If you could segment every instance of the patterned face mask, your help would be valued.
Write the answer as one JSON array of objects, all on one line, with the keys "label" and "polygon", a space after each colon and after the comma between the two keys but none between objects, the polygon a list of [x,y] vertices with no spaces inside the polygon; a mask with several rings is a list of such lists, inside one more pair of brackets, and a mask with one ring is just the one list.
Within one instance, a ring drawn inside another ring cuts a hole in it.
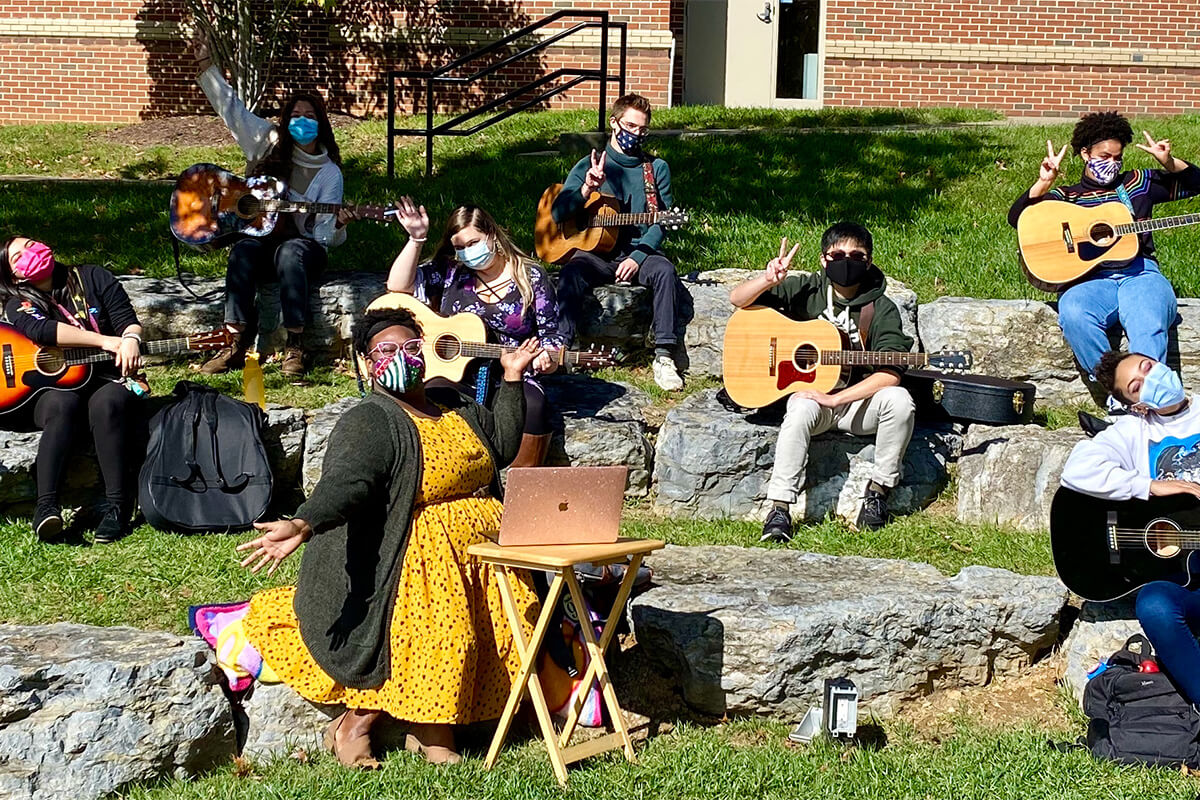
[{"label": "patterned face mask", "polygon": [[635,134],[628,131],[618,125],[616,132],[616,142],[623,152],[631,154],[640,151],[646,139],[646,134]]},{"label": "patterned face mask", "polygon": [[1089,168],[1096,180],[1103,184],[1108,184],[1120,173],[1122,166],[1122,160],[1119,158],[1106,159],[1089,159],[1087,163]]},{"label": "patterned face mask", "polygon": [[425,365],[424,359],[401,350],[375,362],[373,369],[374,380],[387,391],[396,395],[406,394],[421,385],[424,381]]}]

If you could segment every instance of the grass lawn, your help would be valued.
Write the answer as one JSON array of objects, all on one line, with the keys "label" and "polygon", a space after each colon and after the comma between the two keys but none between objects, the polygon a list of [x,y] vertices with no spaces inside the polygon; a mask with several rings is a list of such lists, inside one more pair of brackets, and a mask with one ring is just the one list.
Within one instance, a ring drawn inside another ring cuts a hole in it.
[{"label": "grass lawn", "polygon": [[[941,295],[1014,298],[1047,297],[1027,286],[1015,263],[1015,236],[1005,220],[1010,202],[1033,181],[1048,138],[1065,143],[1071,125],[929,127],[930,123],[985,119],[990,115],[957,111],[842,111],[791,113],[676,107],[656,114],[655,125],[694,127],[753,125],[762,130],[743,136],[660,139],[651,147],[671,163],[677,203],[692,212],[693,224],[668,239],[667,251],[683,272],[724,267],[759,267],[776,251],[781,234],[804,243],[802,264],[814,263],[819,232],[833,220],[855,217],[875,230],[878,263],[928,300]],[[475,137],[437,142],[437,175],[424,179],[422,145],[410,142],[400,146],[396,181],[386,179],[384,124],[370,120],[338,128],[346,164],[346,198],[379,203],[402,194],[413,194],[430,209],[436,234],[449,210],[460,203],[473,202],[488,208],[511,229],[520,246],[531,247],[533,210],[543,189],[563,177],[576,158],[551,152],[558,132],[591,129],[590,112],[558,111],[519,115]],[[46,238],[68,259],[104,263],[116,271],[164,275],[172,271],[166,217],[169,183],[56,184],[0,182],[0,229]],[[168,178],[190,163],[206,159],[240,169],[241,157],[232,145],[172,149],[115,144],[103,138],[112,126],[52,125],[0,127],[0,173]],[[353,245],[333,251],[331,268],[385,270],[404,239],[397,229],[361,223],[351,233]],[[1190,227],[1158,235],[1164,268],[1183,296],[1200,296],[1200,276],[1189,257],[1200,248],[1200,231]],[[1171,139],[1181,157],[1200,158],[1200,127],[1195,116],[1134,120],[1134,126]],[[225,268],[222,253],[184,255],[185,268],[216,275]],[[858,131],[856,127],[926,123],[916,130]],[[1131,149],[1128,166],[1152,166],[1150,156]],[[1195,211],[1195,202],[1184,201],[1165,214]],[[1081,167],[1076,159],[1067,170],[1073,177]]]}]

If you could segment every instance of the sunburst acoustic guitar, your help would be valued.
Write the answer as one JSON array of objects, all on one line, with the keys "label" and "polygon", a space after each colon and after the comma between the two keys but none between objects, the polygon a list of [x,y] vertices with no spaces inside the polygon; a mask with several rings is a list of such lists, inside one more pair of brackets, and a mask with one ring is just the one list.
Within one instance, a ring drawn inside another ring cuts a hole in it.
[{"label": "sunburst acoustic guitar", "polygon": [[[113,361],[115,354],[96,348],[39,346],[8,324],[0,323],[0,414],[17,410],[45,390],[72,390],[84,385],[92,377],[92,364]],[[234,336],[223,328],[179,338],[145,342],[141,346],[143,354],[168,355],[214,350],[231,345]]]},{"label": "sunburst acoustic guitar", "polygon": [[723,380],[728,395],[736,404],[749,408],[764,407],[790,394],[803,390],[828,392],[835,388],[844,370],[855,366],[884,365],[911,367],[928,367],[946,372],[965,372],[971,368],[974,359],[968,350],[944,351],[937,354],[848,350],[843,334],[832,324],[823,320],[795,321],[776,311],[762,306],[752,306],[734,312],[727,325],[723,347]]}]

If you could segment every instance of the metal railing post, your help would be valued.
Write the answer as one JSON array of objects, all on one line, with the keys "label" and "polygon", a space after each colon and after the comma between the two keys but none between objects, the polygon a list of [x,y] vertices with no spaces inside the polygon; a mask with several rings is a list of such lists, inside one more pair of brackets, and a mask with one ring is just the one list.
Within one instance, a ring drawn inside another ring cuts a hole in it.
[{"label": "metal railing post", "polygon": [[620,51],[619,78],[620,96],[627,94],[626,84],[627,66],[627,24],[622,24],[620,28]]},{"label": "metal railing post", "polygon": [[606,130],[605,119],[607,108],[608,46],[609,13],[605,10],[601,15],[601,40],[600,55],[601,59],[598,107],[598,125],[597,130],[602,133]]},{"label": "metal railing post", "polygon": [[434,112],[433,103],[434,103],[433,76],[428,76],[426,86],[426,166],[425,171],[426,177],[431,177],[433,169],[433,148],[434,144],[433,121]]},{"label": "metal railing post", "polygon": [[395,175],[394,165],[395,151],[395,77],[392,71],[388,71],[387,99],[388,113],[388,136],[387,159],[387,172],[389,180],[394,179]]}]

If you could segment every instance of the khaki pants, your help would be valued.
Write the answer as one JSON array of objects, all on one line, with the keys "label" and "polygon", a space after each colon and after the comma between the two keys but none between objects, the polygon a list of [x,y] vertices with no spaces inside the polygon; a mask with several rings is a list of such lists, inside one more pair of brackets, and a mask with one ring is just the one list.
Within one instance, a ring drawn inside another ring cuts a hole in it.
[{"label": "khaki pants", "polygon": [[814,401],[794,395],[790,398],[777,442],[775,459],[767,494],[769,500],[794,504],[804,483],[809,447],[812,436],[834,429],[860,436],[874,434],[876,440],[875,465],[870,479],[885,487],[892,488],[899,482],[902,462],[914,429],[914,403],[907,390],[898,386],[884,388],[868,398],[834,409],[824,408]]}]

